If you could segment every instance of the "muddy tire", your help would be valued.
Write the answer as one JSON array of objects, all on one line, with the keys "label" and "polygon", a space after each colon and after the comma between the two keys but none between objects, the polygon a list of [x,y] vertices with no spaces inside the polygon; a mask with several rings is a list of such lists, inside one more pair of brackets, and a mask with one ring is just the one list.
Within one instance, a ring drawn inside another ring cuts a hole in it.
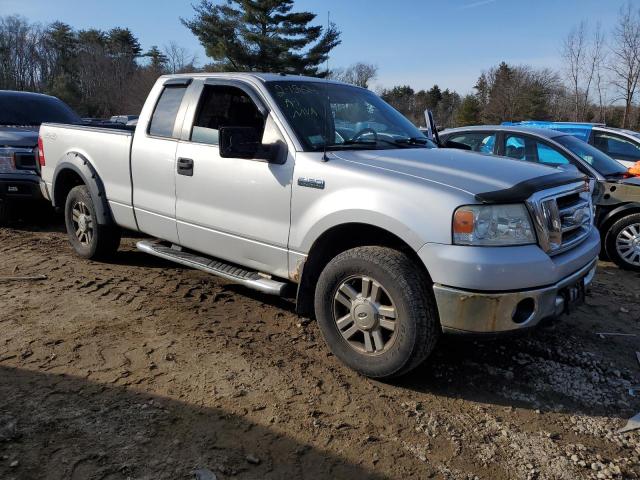
[{"label": "muddy tire", "polygon": [[635,213],[624,217],[614,223],[606,234],[604,242],[607,256],[621,268],[634,271],[640,271],[640,213]]},{"label": "muddy tire", "polygon": [[435,300],[428,279],[407,255],[399,251],[383,247],[359,247],[341,253],[329,262],[320,275],[315,291],[315,310],[320,329],[330,349],[337,357],[351,368],[371,378],[388,379],[405,374],[423,362],[429,355],[435,346],[440,330]]},{"label": "muddy tire", "polygon": [[116,225],[98,225],[95,207],[87,187],[82,185],[73,188],[67,197],[65,205],[65,223],[70,243],[79,256],[89,259],[105,259],[113,256],[119,247],[121,236],[121,230]]}]

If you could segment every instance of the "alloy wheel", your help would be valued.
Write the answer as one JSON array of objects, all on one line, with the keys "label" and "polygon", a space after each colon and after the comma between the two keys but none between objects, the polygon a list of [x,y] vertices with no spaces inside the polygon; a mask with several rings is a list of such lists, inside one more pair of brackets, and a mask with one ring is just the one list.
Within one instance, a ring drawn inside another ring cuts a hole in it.
[{"label": "alloy wheel", "polygon": [[88,247],[92,241],[94,233],[93,222],[89,208],[83,201],[78,201],[73,205],[72,212],[72,220],[76,237],[81,244]]},{"label": "alloy wheel", "polygon": [[627,226],[619,232],[616,241],[616,251],[625,262],[635,266],[640,266],[640,224],[635,223]]},{"label": "alloy wheel", "polygon": [[388,350],[394,342],[397,333],[398,319],[398,313],[393,300],[386,289],[378,281],[366,276],[353,276],[341,283],[334,294],[333,311],[334,319],[343,339],[356,351],[370,355],[378,355]]}]

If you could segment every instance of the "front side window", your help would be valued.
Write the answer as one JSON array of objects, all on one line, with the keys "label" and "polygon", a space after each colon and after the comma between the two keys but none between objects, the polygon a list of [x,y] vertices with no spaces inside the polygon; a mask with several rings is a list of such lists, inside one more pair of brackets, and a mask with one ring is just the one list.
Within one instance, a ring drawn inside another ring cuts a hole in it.
[{"label": "front side window", "polygon": [[640,148],[635,143],[617,135],[601,132],[594,132],[594,146],[605,153],[615,158],[627,160],[640,160]]},{"label": "front side window", "polygon": [[374,93],[367,90],[347,85],[320,82],[272,81],[265,84],[295,132],[306,151],[319,151],[325,148],[332,150],[360,149],[435,148],[435,144],[428,139],[418,128]]},{"label": "front side window", "polygon": [[454,142],[459,144],[466,145],[473,151],[486,154],[492,154],[495,143],[495,133],[493,134],[485,132],[471,132],[452,136],[446,141],[450,142]]},{"label": "front side window", "polygon": [[543,142],[530,137],[518,135],[506,135],[505,140],[505,156],[516,159],[553,166],[564,166],[572,164],[571,160],[564,154],[557,149]]},{"label": "front side window", "polygon": [[152,116],[149,128],[149,134],[156,136],[169,138],[173,137],[174,130],[177,114],[186,90],[186,86],[166,86],[161,94]]},{"label": "front side window", "polygon": [[262,138],[265,125],[265,118],[248,94],[241,89],[236,87],[223,85],[205,85],[200,100],[190,139],[194,142],[218,145],[219,141],[219,130],[223,127],[249,127],[255,129],[258,134],[258,138]]},{"label": "front side window", "polygon": [[537,152],[538,162],[554,166],[561,165],[566,165],[571,163],[566,156],[550,146],[540,142],[536,142],[536,148]]}]

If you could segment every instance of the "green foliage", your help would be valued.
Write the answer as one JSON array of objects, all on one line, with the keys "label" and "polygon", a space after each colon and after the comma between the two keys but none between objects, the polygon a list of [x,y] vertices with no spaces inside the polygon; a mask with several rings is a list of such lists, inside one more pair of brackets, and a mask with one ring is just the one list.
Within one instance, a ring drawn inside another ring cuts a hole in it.
[{"label": "green foliage", "polygon": [[166,55],[160,51],[158,47],[154,45],[143,55],[149,58],[150,61],[149,66],[151,69],[159,73],[163,73],[167,67],[168,59]]},{"label": "green foliage", "polygon": [[458,93],[446,89],[443,91],[436,85],[427,91],[423,90],[416,92],[409,85],[399,86],[381,91],[381,95],[384,100],[402,113],[416,125],[425,125],[425,110],[429,109],[434,113],[435,119],[439,126],[450,127],[455,125],[455,113],[460,103],[460,97]]},{"label": "green foliage", "polygon": [[331,50],[340,43],[340,33],[333,23],[326,28],[316,25],[310,25],[317,15],[309,12],[292,12],[293,0],[230,0],[218,6],[209,0],[202,0],[194,8],[196,14],[194,19],[182,21],[199,39],[205,49],[206,53],[226,70],[247,71],[283,72],[319,76],[327,74],[320,67],[326,61]]},{"label": "green foliage", "polygon": [[480,100],[474,95],[466,95],[462,100],[456,115],[456,122],[457,126],[462,126],[475,125],[480,123],[482,110]]}]

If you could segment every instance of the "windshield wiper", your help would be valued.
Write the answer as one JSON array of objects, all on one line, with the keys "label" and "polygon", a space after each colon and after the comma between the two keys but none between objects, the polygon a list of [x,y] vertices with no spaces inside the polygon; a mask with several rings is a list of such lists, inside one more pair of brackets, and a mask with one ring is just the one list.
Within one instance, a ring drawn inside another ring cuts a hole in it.
[{"label": "windshield wiper", "polygon": [[428,144],[428,140],[417,137],[411,137],[389,140],[391,139],[381,138],[379,137],[374,140],[357,139],[355,140],[346,140],[342,143],[330,145],[327,146],[328,149],[334,149],[346,146],[363,147],[374,147],[378,145],[378,143],[383,143],[397,147],[406,148],[417,145],[424,146]]},{"label": "windshield wiper", "polygon": [[405,138],[395,139],[394,142],[398,144],[424,145],[428,145],[428,139],[424,138],[416,137],[407,137]]},{"label": "windshield wiper", "polygon": [[370,140],[358,139],[356,140],[346,140],[341,144],[335,144],[338,145],[376,145],[378,141],[374,140]]}]

